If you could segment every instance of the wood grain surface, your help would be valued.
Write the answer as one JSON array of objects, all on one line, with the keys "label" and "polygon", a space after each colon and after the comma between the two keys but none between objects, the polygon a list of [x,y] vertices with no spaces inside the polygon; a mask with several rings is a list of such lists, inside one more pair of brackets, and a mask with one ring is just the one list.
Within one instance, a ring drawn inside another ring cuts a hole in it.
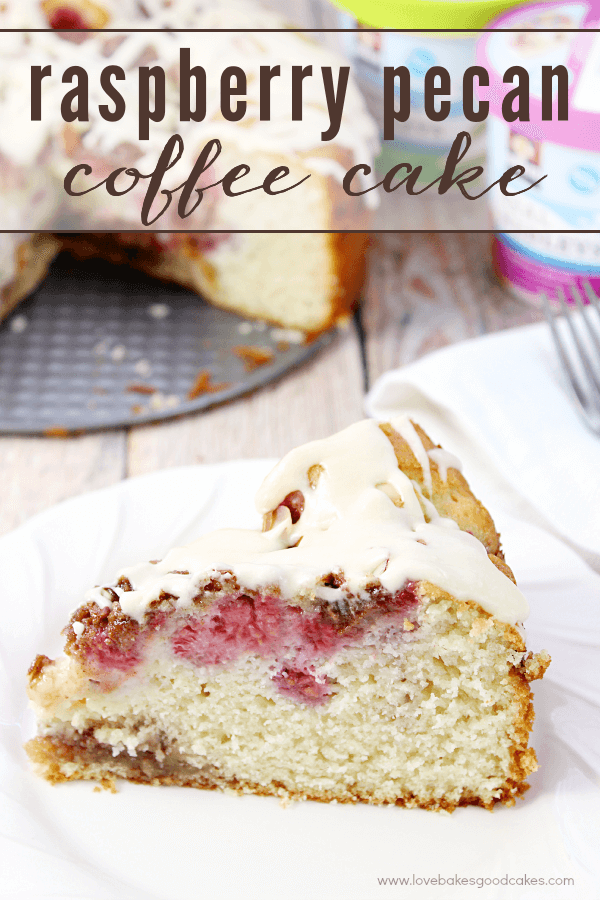
[{"label": "wood grain surface", "polygon": [[371,251],[366,300],[362,313],[368,381],[370,385],[384,372],[411,362],[427,353],[456,342],[505,328],[542,320],[541,311],[516,299],[496,281],[492,271],[491,252],[492,235],[473,233],[451,234],[404,234],[382,233],[375,237]]},{"label": "wood grain surface", "polygon": [[[267,387],[241,399],[204,412],[153,425],[66,438],[0,437],[0,533],[5,533],[38,512],[66,498],[115,483],[120,479],[174,466],[250,457],[278,457],[298,444],[333,433],[362,417],[365,388],[387,370],[408,363],[431,350],[488,332],[539,320],[541,313],[515,299],[493,280],[489,234],[381,233],[373,236],[368,279],[360,319],[362,330],[354,321],[332,344],[311,361]],[[432,215],[432,227],[444,227],[441,219]]]}]

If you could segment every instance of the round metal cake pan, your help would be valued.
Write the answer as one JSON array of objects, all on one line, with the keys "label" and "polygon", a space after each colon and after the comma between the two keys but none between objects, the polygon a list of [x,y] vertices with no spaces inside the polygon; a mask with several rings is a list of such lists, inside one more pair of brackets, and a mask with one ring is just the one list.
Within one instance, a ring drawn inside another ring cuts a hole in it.
[{"label": "round metal cake pan", "polygon": [[275,327],[218,309],[182,287],[158,282],[134,270],[97,260],[81,262],[61,253],[38,289],[0,326],[0,433],[57,435],[149,423],[200,410],[237,397],[269,383],[308,359],[334,339],[335,329],[306,344],[303,333]]}]

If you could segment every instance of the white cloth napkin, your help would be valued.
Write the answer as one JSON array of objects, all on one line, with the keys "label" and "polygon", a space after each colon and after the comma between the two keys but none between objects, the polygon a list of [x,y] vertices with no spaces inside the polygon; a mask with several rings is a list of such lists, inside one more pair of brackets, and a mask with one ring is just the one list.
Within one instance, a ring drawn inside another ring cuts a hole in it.
[{"label": "white cloth napkin", "polygon": [[600,439],[585,427],[576,413],[545,322],[469,340],[435,352],[408,366],[387,372],[375,384],[366,399],[367,413],[382,420],[406,411],[423,426],[433,440],[461,458],[471,488],[493,512],[497,508],[530,522],[562,539],[595,569],[600,572]]}]

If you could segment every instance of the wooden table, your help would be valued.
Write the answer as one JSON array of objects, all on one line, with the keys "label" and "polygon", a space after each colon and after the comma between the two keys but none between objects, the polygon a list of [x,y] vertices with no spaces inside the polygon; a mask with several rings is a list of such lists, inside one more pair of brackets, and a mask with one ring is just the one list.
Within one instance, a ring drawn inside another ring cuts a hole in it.
[{"label": "wooden table", "polygon": [[301,443],[328,435],[363,417],[364,391],[386,370],[406,364],[434,349],[477,335],[539,320],[541,313],[514,299],[495,282],[491,273],[490,234],[381,233],[374,235],[370,253],[370,269],[360,320],[341,332],[335,342],[312,361],[252,395],[208,411],[159,424],[101,432],[73,438],[0,437],[0,534],[22,524],[28,517],[63,499],[130,477],[173,466],[243,458],[279,456]]}]

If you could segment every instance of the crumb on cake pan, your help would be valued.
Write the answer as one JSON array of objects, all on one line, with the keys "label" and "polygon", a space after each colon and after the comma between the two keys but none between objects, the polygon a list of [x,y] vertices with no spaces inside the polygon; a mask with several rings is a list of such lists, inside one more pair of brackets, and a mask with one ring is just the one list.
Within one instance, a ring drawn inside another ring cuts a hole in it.
[{"label": "crumb on cake pan", "polygon": [[54,661],[38,655],[29,672],[29,694],[38,719],[38,736],[26,745],[36,771],[51,782],[91,778],[108,786],[120,778],[140,783],[220,788],[299,799],[386,804],[450,811],[461,805],[511,805],[528,789],[527,777],[538,768],[534,750],[527,745],[534,715],[529,682],[542,676],[550,661],[548,653],[528,653],[522,623],[529,610],[504,557],[491,515],[471,492],[456,457],[434,444],[418,425],[403,416],[383,425],[369,420],[290,452],[265,479],[255,499],[264,530],[222,529],[156,560],[122,569],[111,583],[91,589],[65,629],[65,655]]}]

